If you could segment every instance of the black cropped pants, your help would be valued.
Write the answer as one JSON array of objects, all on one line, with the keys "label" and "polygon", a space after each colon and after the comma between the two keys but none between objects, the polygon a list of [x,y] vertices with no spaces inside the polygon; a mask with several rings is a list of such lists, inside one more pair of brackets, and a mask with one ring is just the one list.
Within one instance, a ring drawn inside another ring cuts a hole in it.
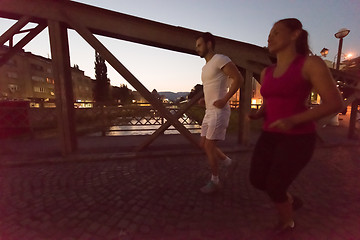
[{"label": "black cropped pants", "polygon": [[251,162],[250,175],[250,183],[256,188],[265,191],[269,196],[273,202],[280,203],[287,201],[287,191],[290,185],[310,160],[313,154],[316,142],[316,134],[314,133],[309,134],[293,135],[287,134],[266,132],[264,131],[259,138],[255,147]]}]

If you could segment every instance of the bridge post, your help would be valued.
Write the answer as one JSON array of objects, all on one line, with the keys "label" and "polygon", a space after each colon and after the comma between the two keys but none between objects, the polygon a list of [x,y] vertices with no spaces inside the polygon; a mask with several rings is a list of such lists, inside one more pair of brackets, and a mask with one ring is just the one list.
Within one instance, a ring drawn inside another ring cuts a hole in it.
[{"label": "bridge post", "polygon": [[250,134],[250,126],[248,116],[249,113],[251,108],[252,86],[253,74],[254,73],[247,69],[245,75],[245,79],[244,84],[240,89],[239,113],[239,128],[238,141],[240,144],[247,145],[249,144]]},{"label": "bridge post", "polygon": [[349,139],[353,139],[356,138],[355,129],[356,131],[356,120],[358,112],[359,99],[357,99],[353,101],[351,105],[351,112],[349,125],[348,136]]},{"label": "bridge post", "polygon": [[58,125],[60,141],[62,153],[64,156],[75,151],[77,147],[77,142],[74,117],[74,107],[73,92],[71,74],[69,51],[67,28],[64,24],[56,21],[49,20],[48,23],[53,69],[53,74],[55,82],[55,87],[56,107],[58,119]]}]

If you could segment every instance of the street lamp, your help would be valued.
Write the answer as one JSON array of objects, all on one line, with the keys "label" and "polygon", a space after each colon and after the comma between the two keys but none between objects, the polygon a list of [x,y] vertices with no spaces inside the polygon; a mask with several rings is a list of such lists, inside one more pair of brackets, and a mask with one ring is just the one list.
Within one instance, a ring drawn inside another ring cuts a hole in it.
[{"label": "street lamp", "polygon": [[350,30],[345,28],[343,28],[338,31],[338,32],[334,34],[337,39],[338,37],[339,41],[339,45],[337,57],[336,69],[339,70],[341,54],[342,49],[343,39],[345,37],[349,34]]},{"label": "street lamp", "polygon": [[323,48],[320,53],[322,53],[320,54],[324,57],[326,57],[329,51],[329,49],[325,48]]}]

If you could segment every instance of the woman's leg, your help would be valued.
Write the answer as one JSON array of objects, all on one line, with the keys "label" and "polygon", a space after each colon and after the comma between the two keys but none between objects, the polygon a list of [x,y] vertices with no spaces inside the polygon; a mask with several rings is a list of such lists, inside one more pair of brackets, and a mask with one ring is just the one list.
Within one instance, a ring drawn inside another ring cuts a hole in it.
[{"label": "woman's leg", "polygon": [[267,179],[271,166],[272,158],[274,154],[273,151],[275,142],[273,138],[271,133],[263,132],[260,136],[255,146],[253,154],[251,161],[249,176],[251,184],[256,188],[260,190],[266,191],[266,185]]},{"label": "woman's leg", "polygon": [[267,187],[266,185],[267,192],[274,203],[279,215],[279,224],[283,225],[285,228],[293,224],[293,216],[292,199],[288,197],[288,188],[301,171],[310,160],[313,153],[316,139],[315,134],[307,134],[309,135],[289,136],[284,135],[277,146],[273,164],[270,169],[267,181]]}]

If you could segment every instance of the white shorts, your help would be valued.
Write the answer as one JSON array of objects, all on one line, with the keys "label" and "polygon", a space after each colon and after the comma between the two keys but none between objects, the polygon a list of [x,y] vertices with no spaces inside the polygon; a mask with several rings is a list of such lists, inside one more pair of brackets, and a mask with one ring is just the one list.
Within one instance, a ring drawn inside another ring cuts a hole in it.
[{"label": "white shorts", "polygon": [[231,112],[230,109],[224,108],[225,109],[206,110],[206,112],[202,123],[201,130],[201,137],[206,137],[206,139],[211,140],[225,140],[226,130],[228,126]]}]

